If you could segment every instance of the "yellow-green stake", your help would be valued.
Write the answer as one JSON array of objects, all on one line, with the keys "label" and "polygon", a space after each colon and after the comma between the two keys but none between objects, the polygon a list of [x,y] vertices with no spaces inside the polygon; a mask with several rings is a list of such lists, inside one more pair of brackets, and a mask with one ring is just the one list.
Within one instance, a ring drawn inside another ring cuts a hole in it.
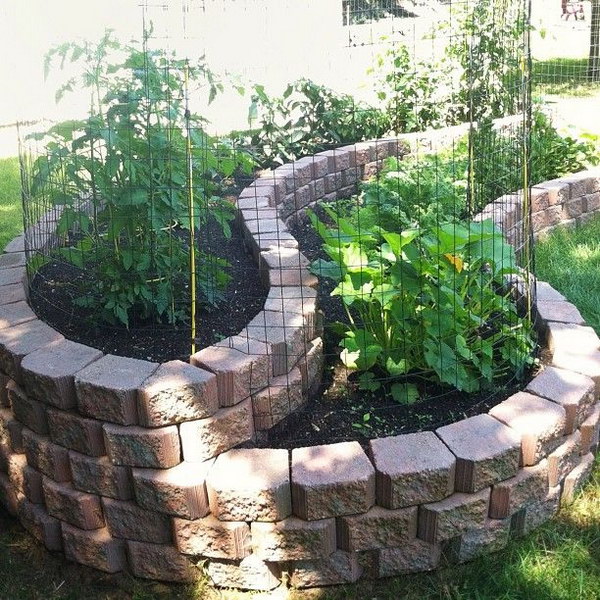
[{"label": "yellow-green stake", "polygon": [[195,354],[196,350],[196,269],[195,236],[194,201],[193,180],[192,155],[192,148],[190,130],[189,92],[189,68],[187,60],[184,70],[184,81],[186,100],[185,118],[186,120],[186,142],[187,164],[188,186],[189,237],[190,251],[190,282],[191,304],[191,354]]}]

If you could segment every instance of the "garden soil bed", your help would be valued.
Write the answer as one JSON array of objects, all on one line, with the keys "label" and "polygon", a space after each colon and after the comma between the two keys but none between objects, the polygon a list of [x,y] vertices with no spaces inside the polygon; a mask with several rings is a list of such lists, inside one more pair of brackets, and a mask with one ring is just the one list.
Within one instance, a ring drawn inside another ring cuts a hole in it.
[{"label": "garden soil bed", "polygon": [[[74,300],[77,295],[77,281],[82,281],[86,274],[79,269],[61,261],[51,261],[40,268],[30,287],[30,303],[39,317],[71,340],[97,348],[106,353],[160,362],[176,359],[188,361],[190,353],[190,326],[184,325],[132,323],[129,329],[122,326],[110,326],[95,323],[94,316],[90,311],[74,304]],[[242,234],[234,227],[230,240],[225,237],[216,223],[212,223],[197,234],[199,249],[228,260],[230,267],[226,269],[231,276],[222,300],[217,307],[199,309],[196,320],[197,326],[196,350],[200,350],[241,331],[254,316],[263,308],[268,290],[261,283],[258,268],[253,258],[247,253]],[[182,284],[181,301],[183,306],[189,306],[189,289],[187,284]]]},{"label": "garden soil bed", "polygon": [[[531,378],[533,373],[518,381],[514,379],[496,383],[493,388],[474,394],[468,394],[446,387],[429,383],[419,385],[421,401],[409,406],[396,403],[384,388],[374,392],[360,390],[355,376],[349,373],[339,360],[338,340],[326,330],[324,337],[325,368],[323,382],[317,391],[313,393],[305,405],[264,434],[259,444],[264,447],[290,448],[349,440],[365,441],[374,438],[435,429],[444,425],[469,417],[484,413],[511,395],[523,389]],[[322,241],[309,222],[294,222],[289,229],[299,243],[300,250],[312,261],[321,258],[327,258],[321,250]],[[325,323],[347,319],[339,298],[329,296],[335,285],[329,280],[321,278],[318,290],[319,305],[325,316]]]}]

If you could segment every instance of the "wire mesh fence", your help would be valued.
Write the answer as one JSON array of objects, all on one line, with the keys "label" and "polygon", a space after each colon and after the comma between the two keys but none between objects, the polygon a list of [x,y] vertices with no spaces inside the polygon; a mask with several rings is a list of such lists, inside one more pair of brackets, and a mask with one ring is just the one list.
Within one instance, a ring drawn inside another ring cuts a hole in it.
[{"label": "wire mesh fence", "polygon": [[[264,444],[283,445],[377,436],[437,427],[462,415],[477,414],[522,385],[532,367],[536,350],[529,284],[533,270],[529,185],[560,174],[545,162],[539,148],[558,135],[547,114],[531,101],[544,85],[596,78],[594,62],[557,63],[559,76],[548,62],[531,62],[529,0],[464,0],[421,2],[363,0],[222,2],[185,0],[163,4],[146,1],[140,5],[137,42],[124,41],[109,31],[97,42],[66,42],[49,52],[46,67],[65,74],[57,97],[87,93],[85,114],[44,128],[22,126],[22,164],[30,302],[38,314],[68,337],[114,353],[157,361],[183,359],[206,350],[238,360],[240,373],[251,361],[247,394],[252,396],[256,427]],[[598,6],[589,14],[568,2],[565,22],[594,24]],[[211,366],[207,351],[195,363]]]}]

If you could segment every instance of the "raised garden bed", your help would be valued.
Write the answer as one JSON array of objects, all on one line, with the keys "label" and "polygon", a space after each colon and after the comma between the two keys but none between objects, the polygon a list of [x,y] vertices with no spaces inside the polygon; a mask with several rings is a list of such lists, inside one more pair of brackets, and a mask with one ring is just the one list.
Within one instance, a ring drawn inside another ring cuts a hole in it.
[{"label": "raised garden bed", "polygon": [[[31,249],[30,239],[12,241],[0,264],[0,501],[40,542],[80,563],[110,572],[128,570],[138,577],[175,581],[194,579],[199,561],[216,586],[271,590],[285,580],[297,587],[328,585],[437,568],[443,558],[461,562],[500,548],[552,516],[562,502],[568,502],[590,472],[599,434],[600,339],[583,322],[576,308],[546,284],[537,282],[538,327],[548,344],[548,366],[522,390],[485,413],[431,431],[371,439],[365,450],[357,441],[287,449],[235,447],[250,443],[303,404],[308,390],[319,383],[322,360],[321,328],[313,287],[317,284],[284,221],[315,200],[348,196],[359,179],[375,171],[386,156],[402,154],[404,145],[396,139],[363,143],[303,159],[259,179],[240,194],[238,205],[241,228],[269,291],[264,308],[239,333],[190,357],[190,362],[157,363],[109,355],[71,342],[37,318],[25,301],[23,248]],[[600,205],[600,176],[590,172],[536,186],[532,195],[533,229],[537,235],[565,220],[584,219]],[[521,243],[523,196],[515,193],[510,204],[492,204],[485,209],[517,248]]]}]

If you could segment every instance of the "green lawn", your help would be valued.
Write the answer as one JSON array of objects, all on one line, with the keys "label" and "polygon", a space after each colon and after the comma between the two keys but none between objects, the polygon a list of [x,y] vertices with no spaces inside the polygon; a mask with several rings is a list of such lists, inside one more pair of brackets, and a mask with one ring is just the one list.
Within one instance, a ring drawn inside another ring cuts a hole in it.
[{"label": "green lawn", "polygon": [[591,82],[587,74],[587,58],[555,58],[546,60],[534,60],[533,69],[534,95],[549,95],[585,97],[600,95],[600,82]]},{"label": "green lawn", "polygon": [[22,219],[20,187],[19,163],[17,158],[5,158],[0,160],[0,252],[7,243],[21,232],[23,226]]}]

